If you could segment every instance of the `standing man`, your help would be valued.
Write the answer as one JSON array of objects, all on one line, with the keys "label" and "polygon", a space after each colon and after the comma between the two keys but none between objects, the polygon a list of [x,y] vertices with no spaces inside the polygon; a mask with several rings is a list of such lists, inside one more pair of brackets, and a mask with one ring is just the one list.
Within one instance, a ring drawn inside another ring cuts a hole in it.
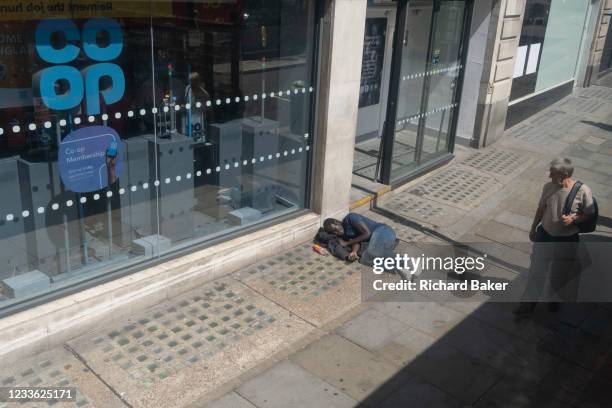
[{"label": "standing man", "polygon": [[[514,312],[518,317],[529,317],[533,312],[544,290],[546,276],[550,275],[550,286],[556,301],[559,297],[569,300],[575,298],[579,268],[577,257],[577,252],[579,240],[579,229],[576,224],[583,222],[594,214],[594,209],[592,193],[590,188],[583,184],[578,191],[571,205],[570,214],[563,214],[564,207],[570,193],[576,182],[572,177],[574,169],[571,160],[566,158],[557,158],[550,163],[549,177],[551,181],[544,186],[539,203],[529,235],[530,240],[534,243],[528,280],[522,303]],[[559,308],[558,302],[548,304],[552,312]]]}]

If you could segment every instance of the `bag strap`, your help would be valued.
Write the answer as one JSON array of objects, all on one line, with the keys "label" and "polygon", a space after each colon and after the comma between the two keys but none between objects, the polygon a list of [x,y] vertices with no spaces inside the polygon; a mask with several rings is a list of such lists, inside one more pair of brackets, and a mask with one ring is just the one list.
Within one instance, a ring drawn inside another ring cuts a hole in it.
[{"label": "bag strap", "polygon": [[569,215],[571,212],[571,208],[575,199],[576,196],[583,183],[579,181],[576,181],[570,192],[567,197],[565,203],[563,210],[563,215]]}]

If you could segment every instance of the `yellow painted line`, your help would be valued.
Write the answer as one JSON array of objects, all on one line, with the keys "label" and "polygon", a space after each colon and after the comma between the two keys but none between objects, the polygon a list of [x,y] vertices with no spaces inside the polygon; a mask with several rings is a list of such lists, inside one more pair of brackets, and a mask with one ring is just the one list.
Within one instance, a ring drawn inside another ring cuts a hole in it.
[{"label": "yellow painted line", "polygon": [[352,203],[349,207],[350,210],[352,210],[360,207],[366,205],[376,198],[377,198],[391,191],[392,190],[390,186],[384,186],[384,187],[377,191],[375,195],[368,195]]}]

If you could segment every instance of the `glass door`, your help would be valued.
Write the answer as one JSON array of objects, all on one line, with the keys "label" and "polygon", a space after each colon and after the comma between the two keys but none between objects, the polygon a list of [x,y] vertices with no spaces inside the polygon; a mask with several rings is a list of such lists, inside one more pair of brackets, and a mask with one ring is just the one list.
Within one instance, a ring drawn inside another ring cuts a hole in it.
[{"label": "glass door", "polygon": [[464,0],[424,0],[420,1],[401,2],[399,6],[398,31],[395,44],[394,65],[391,81],[397,84],[390,97],[382,164],[381,181],[387,184],[402,179],[424,167],[450,152],[454,118],[457,107],[458,80],[462,69],[463,41],[469,1]]}]

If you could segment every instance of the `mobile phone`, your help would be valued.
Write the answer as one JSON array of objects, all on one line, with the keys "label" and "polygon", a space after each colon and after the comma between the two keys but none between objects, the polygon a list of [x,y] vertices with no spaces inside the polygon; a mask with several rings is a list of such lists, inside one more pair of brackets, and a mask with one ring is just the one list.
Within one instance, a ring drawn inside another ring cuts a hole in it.
[{"label": "mobile phone", "polygon": [[116,141],[112,141],[107,149],[106,154],[109,157],[113,158],[117,156],[117,149],[118,145]]}]

